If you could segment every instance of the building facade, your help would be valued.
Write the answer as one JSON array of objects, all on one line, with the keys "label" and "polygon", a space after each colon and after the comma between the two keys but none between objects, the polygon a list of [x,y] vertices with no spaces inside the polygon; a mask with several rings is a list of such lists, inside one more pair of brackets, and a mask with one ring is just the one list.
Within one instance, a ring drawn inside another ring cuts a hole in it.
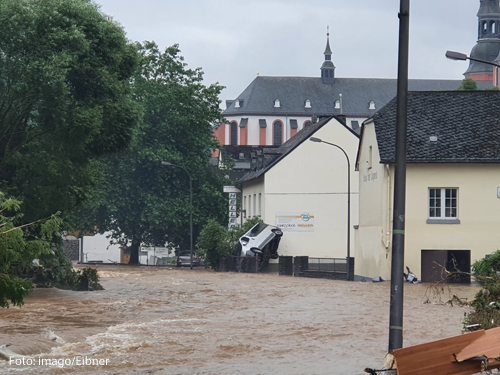
[{"label": "building facade", "polygon": [[[471,264],[500,249],[500,150],[500,93],[492,91],[471,92],[413,92],[409,94],[405,230],[405,264],[424,281],[441,280],[443,267],[452,272],[455,268],[469,273]],[[359,173],[359,226],[355,233],[356,274],[370,277],[381,276],[387,280],[391,276],[394,170],[396,100],[363,124],[356,165]]]},{"label": "building facade", "polygon": [[[258,145],[262,146],[271,145],[279,146],[298,133],[297,132],[321,119],[334,115],[341,119],[353,130],[359,132],[361,124],[395,97],[397,90],[397,79],[357,78],[340,78],[336,76],[336,68],[333,62],[328,34],[324,55],[324,61],[318,77],[279,77],[257,76],[243,92],[235,99],[226,101],[226,109],[223,114],[228,121],[213,131],[221,145]],[[409,91],[430,91],[453,90],[460,86],[462,80],[409,80]],[[489,52],[493,45],[500,45],[500,40],[491,42],[481,38],[481,47],[477,48],[478,53],[485,45]],[[481,89],[492,85],[491,80],[477,82]],[[481,71],[482,67],[471,66],[470,74]],[[484,38],[490,34],[483,33]],[[498,0],[493,0],[498,4]]]},{"label": "building facade", "polygon": [[[343,148],[351,161],[351,225],[357,224],[358,216],[358,180],[354,164],[359,140],[358,135],[336,118],[332,118],[316,123],[298,133],[270,155],[263,153],[261,162],[241,179],[242,206],[247,218],[257,216],[266,223],[279,226],[284,233],[277,252],[281,255],[318,257],[331,258],[346,258],[347,244],[347,205],[348,189],[347,178],[348,164],[345,155],[338,149],[329,145],[308,141],[313,136],[337,145]],[[351,234],[350,249],[355,249]]]}]

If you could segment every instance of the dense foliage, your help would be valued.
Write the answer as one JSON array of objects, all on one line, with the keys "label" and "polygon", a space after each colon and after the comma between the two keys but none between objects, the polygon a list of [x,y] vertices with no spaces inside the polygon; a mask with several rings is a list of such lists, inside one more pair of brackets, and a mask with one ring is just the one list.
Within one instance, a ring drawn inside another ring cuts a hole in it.
[{"label": "dense foliage", "polygon": [[[212,128],[222,122],[218,96],[223,88],[219,84],[204,85],[202,70],[187,68],[176,44],[161,52],[154,43],[134,44],[128,42],[121,27],[101,12],[91,0],[0,0],[0,191],[19,200],[2,199],[1,204],[16,206],[13,215],[0,211],[0,306],[21,305],[33,284],[81,289],[98,287],[98,274],[91,270],[75,272],[61,247],[61,230],[70,213],[83,207],[81,222],[88,224],[87,229],[97,227],[99,232],[113,231],[115,240],[131,248],[131,263],[137,263],[139,244],[169,245],[184,249],[189,248],[190,186],[192,182],[194,231],[195,238],[210,217],[222,223],[227,214],[227,200],[222,191],[225,172],[210,164],[211,150],[218,146],[212,135]],[[161,166],[163,160],[178,166]],[[41,266],[33,266],[33,259],[38,259]]]},{"label": "dense foliage", "polygon": [[464,79],[463,80],[461,84],[456,90],[457,91],[474,91],[479,90],[476,83],[472,78],[468,77]]},{"label": "dense foliage", "polygon": [[472,304],[473,310],[465,317],[464,324],[467,326],[479,324],[478,328],[487,329],[500,326],[500,251],[489,257],[476,262],[472,265],[473,274],[476,280],[482,287],[482,288],[476,295]]},{"label": "dense foliage", "polygon": [[497,272],[500,272],[500,251],[498,251],[489,257],[476,262],[472,266],[472,270],[477,282],[483,285],[489,280],[487,279],[497,276]]},{"label": "dense foliage", "polygon": [[[98,7],[89,0],[0,0],[0,185],[2,210],[0,214],[0,306],[19,305],[32,288],[32,283],[72,288],[82,276],[75,272],[61,247],[62,217],[94,196],[94,189],[100,175],[95,158],[125,149],[133,138],[140,115],[140,108],[132,94],[132,78],[137,68],[139,59],[135,45],[128,42],[121,27],[100,12]],[[35,259],[39,260],[40,266],[32,266]],[[5,197],[14,196],[16,200]]]},{"label": "dense foliage", "polygon": [[90,0],[0,0],[0,189],[23,200],[24,219],[32,221],[59,211],[66,212],[90,197],[97,176],[92,161],[95,157],[125,148],[131,139],[140,112],[132,97],[130,80],[137,66],[137,54],[134,46],[127,42],[123,30],[106,16]]},{"label": "dense foliage", "polygon": [[[202,83],[203,77],[201,69],[188,69],[176,44],[161,52],[154,42],[147,42],[138,46],[140,55],[140,69],[134,79],[134,93],[144,112],[143,118],[138,127],[136,139],[127,150],[106,158],[101,164],[106,176],[100,184],[100,197],[86,212],[90,224],[97,224],[100,232],[113,231],[114,240],[130,247],[130,264],[137,263],[140,243],[158,246],[166,244],[184,249],[189,249],[190,227],[190,176],[192,180],[194,239],[210,217],[220,221],[227,215],[227,200],[223,195],[222,186],[227,182],[223,177],[223,172],[209,163],[212,149],[218,146],[215,142],[212,133],[213,126],[222,121],[218,95],[223,88],[217,84],[207,86]],[[161,161],[167,161],[178,166],[162,166]]]},{"label": "dense foliage", "polygon": [[14,305],[22,306],[24,297],[30,293],[33,287],[31,280],[20,276],[26,274],[33,266],[33,260],[51,254],[52,250],[50,244],[53,238],[59,235],[61,219],[56,215],[44,220],[21,227],[14,225],[19,218],[17,214],[22,203],[12,198],[8,199],[0,192],[0,307],[8,307],[10,302]]},{"label": "dense foliage", "polygon": [[205,257],[206,263],[214,269],[217,270],[219,266],[220,259],[227,255],[237,255],[238,244],[239,238],[249,231],[253,226],[263,221],[256,217],[255,217],[244,223],[242,227],[238,226],[230,229],[214,220],[209,220],[201,232],[198,241],[199,253]]},{"label": "dense foliage", "polygon": [[[476,81],[469,77],[467,77],[462,81],[461,85],[454,91],[475,91],[480,90],[477,85]],[[484,90],[486,91],[497,91],[500,89],[496,86],[492,86],[494,87],[489,87]]]}]

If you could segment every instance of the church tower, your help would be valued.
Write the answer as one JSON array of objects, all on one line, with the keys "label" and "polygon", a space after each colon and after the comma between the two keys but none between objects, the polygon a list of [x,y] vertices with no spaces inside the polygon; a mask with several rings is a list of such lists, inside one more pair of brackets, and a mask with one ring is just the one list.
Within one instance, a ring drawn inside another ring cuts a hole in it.
[{"label": "church tower", "polygon": [[325,56],[325,60],[321,68],[321,74],[322,82],[325,84],[333,84],[335,81],[335,67],[332,61],[331,60],[332,53],[329,42],[329,31],[328,29],[327,36],[327,43],[324,54]]},{"label": "church tower", "polygon": [[[492,62],[496,60],[500,52],[500,9],[499,0],[480,0],[480,8],[477,14],[478,20],[478,39],[477,43],[473,48],[469,57]],[[464,75],[478,81],[493,81],[493,67],[494,66],[471,60],[468,68]]]}]

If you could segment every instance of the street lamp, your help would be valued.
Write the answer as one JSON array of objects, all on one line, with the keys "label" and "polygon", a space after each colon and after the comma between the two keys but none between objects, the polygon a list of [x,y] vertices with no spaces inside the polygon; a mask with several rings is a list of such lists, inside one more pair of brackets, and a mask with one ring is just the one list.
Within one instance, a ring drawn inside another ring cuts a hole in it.
[{"label": "street lamp", "polygon": [[323,139],[312,137],[308,139],[313,142],[324,143],[335,147],[341,150],[344,154],[346,158],[347,164],[347,183],[348,187],[347,204],[347,278],[348,282],[351,278],[350,265],[350,162],[349,158],[347,154],[343,148],[335,144],[328,142],[321,140]]},{"label": "street lamp", "polygon": [[498,69],[500,66],[500,64],[493,62],[488,61],[474,58],[470,57],[463,53],[452,51],[446,51],[445,55],[448,59],[456,61],[464,61],[469,60],[478,62],[494,66],[494,85],[498,87]]},{"label": "street lamp", "polygon": [[193,224],[192,215],[193,211],[192,196],[192,179],[190,174],[187,169],[179,165],[164,161],[163,162],[162,160],[161,165],[167,166],[171,166],[181,168],[186,172],[189,178],[190,186],[190,268],[192,271],[193,267]]}]

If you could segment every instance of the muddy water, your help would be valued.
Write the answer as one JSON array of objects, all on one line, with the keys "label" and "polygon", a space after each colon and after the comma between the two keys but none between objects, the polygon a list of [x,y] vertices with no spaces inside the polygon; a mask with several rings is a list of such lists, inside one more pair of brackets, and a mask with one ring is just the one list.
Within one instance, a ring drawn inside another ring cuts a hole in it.
[{"label": "muddy water", "polygon": [[[34,358],[34,365],[28,366],[0,359],[0,373],[71,374],[362,374],[365,367],[380,368],[387,348],[389,305],[389,283],[358,283],[257,274],[216,273],[202,269],[180,269],[136,267],[103,266],[99,268],[104,291],[80,292],[40,289],[27,299],[25,307],[0,310],[0,345],[12,342],[11,351]],[[436,295],[425,283],[405,286],[404,345],[408,346],[461,334],[461,322],[466,308],[440,304],[455,294],[461,297],[472,297],[478,288],[474,286],[457,286]],[[86,358],[107,360],[108,365],[93,365],[75,364],[60,366],[39,365],[39,359],[54,359]],[[432,303],[423,304],[428,295]]]}]

